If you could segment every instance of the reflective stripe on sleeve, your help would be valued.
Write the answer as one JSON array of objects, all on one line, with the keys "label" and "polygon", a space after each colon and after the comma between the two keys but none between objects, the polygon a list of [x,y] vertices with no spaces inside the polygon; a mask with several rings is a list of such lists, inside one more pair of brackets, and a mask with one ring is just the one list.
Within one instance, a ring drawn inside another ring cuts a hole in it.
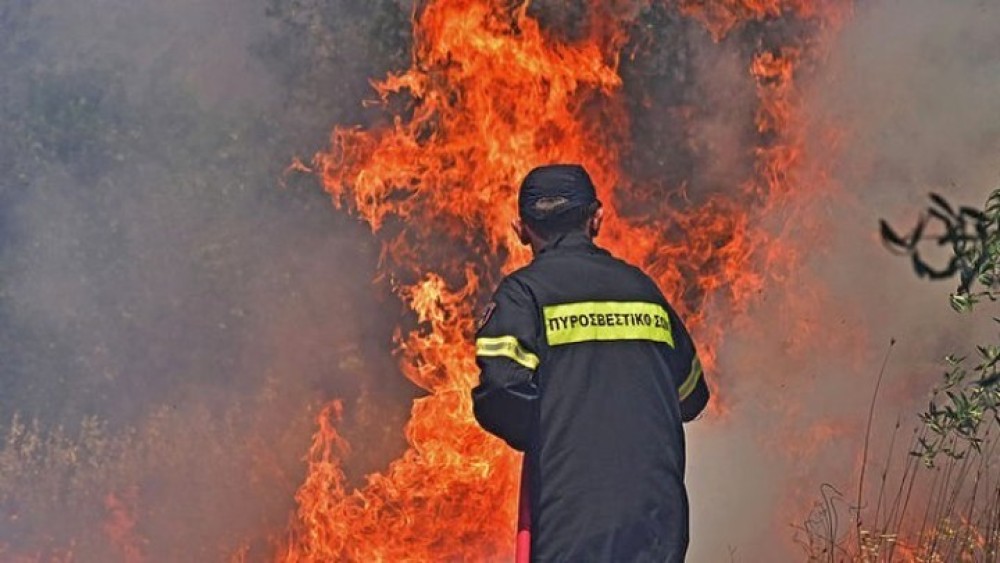
[{"label": "reflective stripe on sleeve", "polygon": [[592,341],[643,340],[661,342],[673,347],[674,343],[672,336],[669,315],[663,306],[655,303],[641,302],[578,302],[543,307],[547,341],[550,346]]},{"label": "reflective stripe on sleeve", "polygon": [[692,365],[689,373],[686,379],[678,389],[678,394],[680,401],[685,400],[693,391],[702,375],[702,369],[699,358],[695,357],[692,362]]},{"label": "reflective stripe on sleeve", "polygon": [[482,357],[506,357],[529,369],[533,370],[537,368],[540,362],[538,357],[521,346],[515,336],[501,336],[499,337],[484,337],[476,339],[476,355]]}]

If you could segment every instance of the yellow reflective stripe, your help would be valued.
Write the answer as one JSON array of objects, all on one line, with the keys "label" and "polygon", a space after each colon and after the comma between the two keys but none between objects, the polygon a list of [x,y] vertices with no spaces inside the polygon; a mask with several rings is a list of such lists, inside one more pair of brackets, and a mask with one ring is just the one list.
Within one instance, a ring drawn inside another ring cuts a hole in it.
[{"label": "yellow reflective stripe", "polygon": [[643,340],[662,342],[674,347],[668,313],[663,306],[655,303],[641,302],[578,302],[543,307],[543,313],[548,344],[552,346],[590,341]]},{"label": "yellow reflective stripe", "polygon": [[476,339],[476,355],[482,357],[506,357],[516,362],[529,369],[533,370],[537,368],[540,362],[538,357],[521,346],[515,336],[501,336],[499,337],[485,337]]},{"label": "yellow reflective stripe", "polygon": [[686,379],[678,389],[678,396],[681,401],[685,400],[693,391],[702,375],[702,369],[699,358],[695,357],[692,362],[692,365],[689,373]]}]

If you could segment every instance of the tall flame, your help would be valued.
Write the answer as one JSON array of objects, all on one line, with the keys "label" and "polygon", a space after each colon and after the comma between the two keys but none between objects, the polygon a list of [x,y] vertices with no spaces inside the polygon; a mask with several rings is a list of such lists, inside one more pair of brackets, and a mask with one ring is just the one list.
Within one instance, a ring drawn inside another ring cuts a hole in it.
[{"label": "tall flame", "polygon": [[[362,218],[383,241],[381,269],[416,319],[415,327],[396,333],[402,373],[429,394],[415,401],[405,432],[409,448],[383,472],[369,475],[365,487],[350,490],[340,463],[350,447],[335,429],[343,407],[334,401],[320,414],[306,478],[297,495],[299,510],[279,558],[288,561],[385,561],[497,560],[512,555],[518,458],[507,447],[475,426],[468,395],[477,377],[471,344],[475,306],[503,273],[531,258],[512,233],[517,183],[533,166],[553,162],[580,162],[591,172],[608,215],[599,243],[650,273],[693,330],[710,369],[721,333],[706,324],[704,312],[710,302],[739,312],[770,277],[780,277],[779,264],[792,267],[795,255],[754,221],[800,189],[794,175],[803,151],[793,78],[807,43],[758,51],[747,66],[757,81],[759,146],[755,147],[755,174],[742,185],[695,205],[680,190],[663,196],[629,180],[621,164],[630,133],[618,58],[639,3],[609,0],[591,11],[585,38],[568,42],[548,36],[524,4],[485,0],[433,0],[414,16],[413,66],[374,84],[380,99],[392,116],[392,124],[370,130],[339,128],[334,131],[331,151],[317,155],[314,166],[338,208],[345,206]],[[678,9],[702,22],[718,40],[744,20],[778,16],[788,10],[809,18],[817,17],[812,1],[680,0]],[[624,217],[615,207],[623,196],[648,202],[642,217]]]}]

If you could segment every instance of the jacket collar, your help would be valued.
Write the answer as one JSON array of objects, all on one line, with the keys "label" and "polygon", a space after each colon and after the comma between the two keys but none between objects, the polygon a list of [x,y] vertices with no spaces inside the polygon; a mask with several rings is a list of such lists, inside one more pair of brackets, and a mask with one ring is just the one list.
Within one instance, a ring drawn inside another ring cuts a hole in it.
[{"label": "jacket collar", "polygon": [[602,253],[606,252],[595,245],[591,238],[586,234],[582,232],[576,232],[558,236],[539,250],[537,257],[559,254],[566,252]]}]

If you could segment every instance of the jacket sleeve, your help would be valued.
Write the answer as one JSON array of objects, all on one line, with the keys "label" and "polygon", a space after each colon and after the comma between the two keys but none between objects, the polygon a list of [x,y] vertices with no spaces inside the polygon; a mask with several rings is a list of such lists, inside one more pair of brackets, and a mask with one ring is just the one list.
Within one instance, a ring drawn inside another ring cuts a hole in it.
[{"label": "jacket sleeve", "polygon": [[668,307],[671,323],[671,329],[674,342],[674,348],[670,356],[670,364],[677,388],[682,422],[688,422],[693,420],[705,409],[710,396],[696,348],[685,326],[673,309]]},{"label": "jacket sleeve", "polygon": [[501,283],[481,319],[476,336],[476,361],[480,371],[480,383],[472,391],[473,409],[476,420],[487,431],[503,439],[513,448],[522,451],[527,449],[535,425],[538,396],[535,373],[540,363],[537,346],[538,322],[537,308],[530,294],[518,283],[507,278]]}]

